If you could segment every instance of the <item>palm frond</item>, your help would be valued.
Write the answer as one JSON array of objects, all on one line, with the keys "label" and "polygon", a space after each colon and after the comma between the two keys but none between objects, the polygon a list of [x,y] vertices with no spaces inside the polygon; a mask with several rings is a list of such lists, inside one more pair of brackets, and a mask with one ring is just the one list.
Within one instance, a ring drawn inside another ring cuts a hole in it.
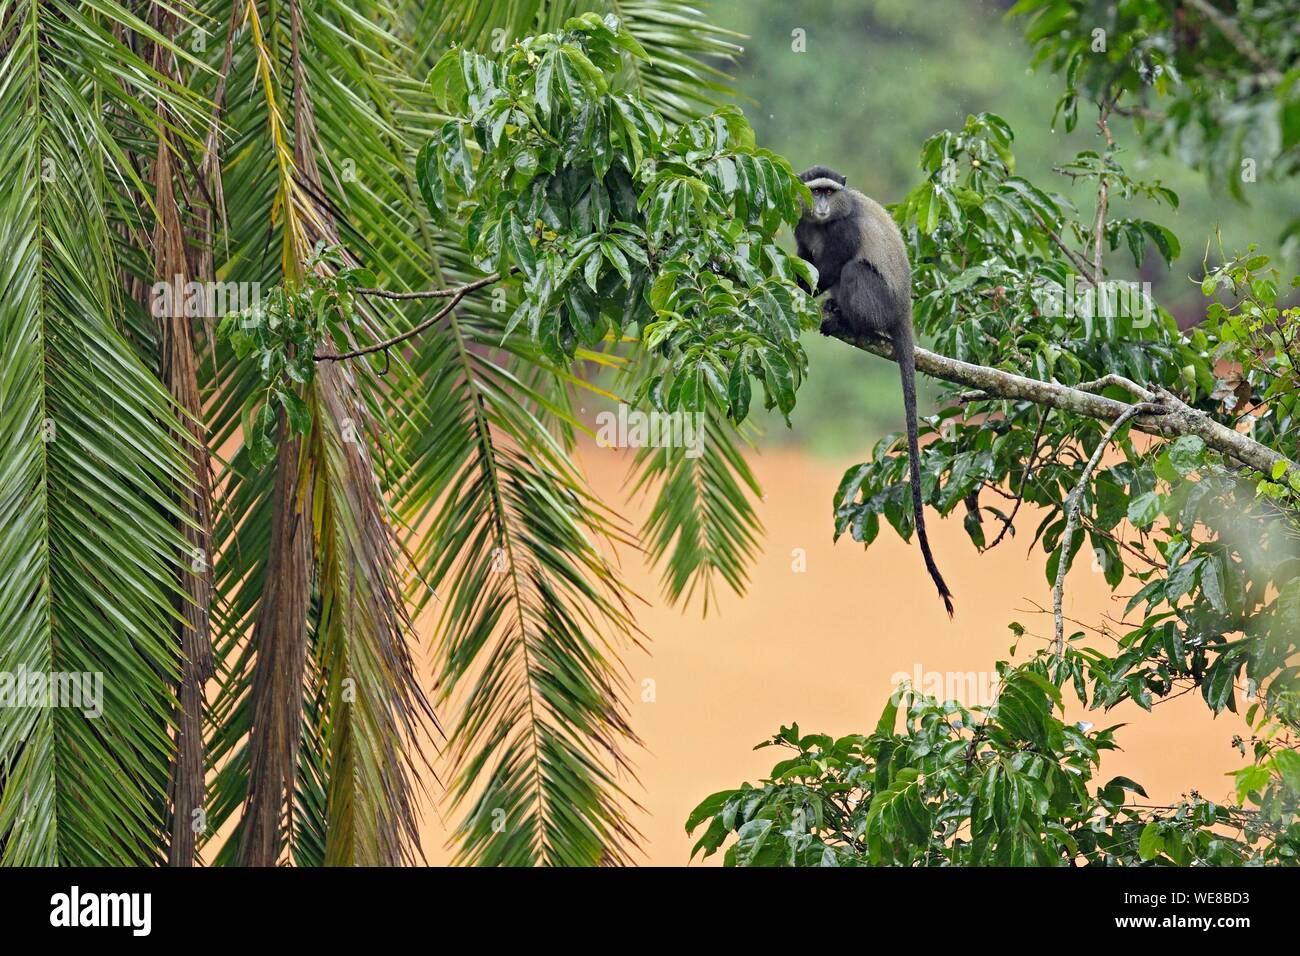
[{"label": "palm frond", "polygon": [[251,720],[248,726],[246,796],[239,828],[239,863],[250,866],[276,866],[293,830],[292,812],[301,743],[309,593],[312,557],[311,548],[313,506],[311,482],[304,478],[301,442],[288,438],[283,420],[280,427],[282,439],[275,465],[276,481],[265,583],[251,640],[256,656],[251,675]]},{"label": "palm frond", "polygon": [[424,530],[417,554],[425,578],[442,598],[438,619],[439,683],[447,695],[465,687],[451,731],[452,803],[467,809],[457,832],[459,860],[484,865],[587,865],[628,862],[638,836],[627,814],[634,805],[625,785],[633,777],[624,750],[638,741],[627,722],[621,654],[639,641],[629,602],[634,599],[600,547],[632,544],[620,522],[593,497],[561,446],[537,418],[513,366],[518,356],[490,354],[491,343],[500,342],[503,316],[467,312],[422,347],[417,366],[428,389],[424,429],[412,438],[410,457],[416,477],[405,501],[423,508],[414,524]]},{"label": "palm frond", "polygon": [[324,676],[323,741],[328,753],[325,863],[331,865],[392,865],[415,862],[419,851],[412,760],[421,753],[422,736],[434,716],[418,682],[407,642],[413,634],[398,574],[398,548],[375,494],[373,468],[363,448],[364,434],[352,431],[359,411],[347,371],[331,362],[319,370],[314,391],[313,460],[318,463],[313,498],[318,504],[321,622],[318,632],[320,671]]},{"label": "palm frond", "polygon": [[[184,515],[178,529],[186,541],[180,557],[178,617],[174,635],[181,657],[176,736],[168,792],[169,864],[189,867],[195,858],[205,787],[203,708],[207,681],[215,675],[208,615],[211,599],[211,518],[210,461],[202,426],[203,408],[198,383],[194,330],[191,317],[185,316],[180,294],[147,298],[158,323],[158,357],[160,378],[183,416],[185,427],[181,438],[187,451],[194,486],[181,496],[179,506]],[[186,147],[169,128],[170,109],[164,101],[158,109],[157,138],[150,178],[156,217],[152,235],[150,292],[161,285],[178,293],[192,280],[191,245],[186,238],[181,201],[187,188],[177,151]],[[171,51],[182,21],[169,7],[154,2],[147,21],[170,43],[149,43],[150,63],[155,72],[180,85],[179,62]]]},{"label": "palm frond", "polygon": [[711,411],[705,413],[698,455],[688,454],[686,447],[646,448],[639,450],[632,469],[633,490],[658,489],[641,534],[651,560],[663,565],[663,590],[671,603],[690,603],[699,593],[704,615],[716,600],[716,581],[719,576],[736,594],[743,594],[748,584],[748,569],[758,551],[762,529],[751,499],[761,496],[761,488],[737,445],[735,429]]},{"label": "palm frond", "polygon": [[653,104],[669,122],[680,123],[708,112],[736,95],[725,67],[740,55],[742,35],[710,23],[698,3],[688,0],[453,0],[439,5],[441,17],[435,21],[419,4],[411,18],[419,49],[440,51],[453,43],[488,50],[514,41],[528,34],[557,31],[570,18],[589,11],[617,15],[650,55],[648,60],[629,62],[635,92]]},{"label": "palm frond", "polygon": [[[213,780],[213,820],[218,826],[242,802],[246,810],[239,829],[245,861],[273,862],[301,835],[311,846],[292,847],[294,858],[334,863],[397,863],[417,858],[412,765],[433,715],[417,683],[407,641],[412,637],[378,464],[361,448],[384,431],[366,423],[382,422],[391,410],[385,386],[362,364],[353,371],[325,364],[310,387],[311,432],[298,460],[298,488],[290,500],[310,538],[307,576],[291,578],[313,590],[313,622],[307,623],[305,601],[274,589],[276,541],[267,542],[272,552],[247,552],[252,522],[267,511],[265,478],[247,470],[247,455],[237,453],[227,474],[230,509],[219,527],[231,552],[222,558],[221,582],[239,582],[218,644],[226,680],[215,709],[213,757],[230,762]],[[393,247],[397,229],[382,226],[394,192],[401,194],[378,133],[391,130],[346,80],[362,78],[361,62],[383,38],[357,28],[357,7],[342,4],[286,5],[270,22],[254,3],[239,3],[233,14],[247,19],[248,33],[230,52],[230,76],[251,78],[262,96],[227,115],[239,147],[223,178],[232,269],[269,273],[266,252],[279,220],[280,278],[298,282],[316,243],[338,246],[349,261],[372,248],[366,232],[376,231]],[[219,348],[217,432],[235,436],[241,410],[260,385]],[[294,644],[304,655],[277,650],[279,629],[260,630],[263,619],[277,620],[286,597],[294,608]],[[360,178],[337,157],[340,147],[367,158],[365,189],[355,194],[341,187]],[[262,636],[290,670],[262,667]],[[297,709],[271,710],[259,700],[293,695]],[[245,773],[271,781],[259,796],[245,784]],[[260,203],[260,216],[234,210],[243,196]],[[372,76],[361,88],[385,94],[387,88]],[[366,314],[367,327],[378,334],[383,317]],[[288,819],[295,805],[309,814],[310,820]],[[244,640],[250,620],[256,620],[251,643]]]},{"label": "palm frond", "polygon": [[[406,455],[416,479],[401,495],[412,527],[421,529],[426,578],[444,598],[438,633],[441,676],[447,694],[469,681],[459,720],[452,726],[453,800],[470,806],[457,834],[461,859],[479,863],[623,862],[635,839],[625,811],[631,804],[620,778],[628,772],[624,748],[636,740],[626,725],[618,656],[636,636],[629,605],[635,598],[595,549],[602,535],[629,541],[626,531],[591,495],[568,455],[576,434],[589,430],[574,417],[570,393],[591,383],[551,366],[515,337],[502,342],[503,316],[478,303],[468,303],[449,324],[450,342],[428,342],[415,363],[425,387],[424,426]],[[729,34],[701,23],[697,12],[681,3],[465,2],[444,3],[437,25],[418,5],[403,5],[409,44],[431,62],[449,42],[486,47],[559,27],[569,17],[590,9],[616,13],[632,25],[654,61],[634,78],[640,91],[676,121],[698,114],[728,92],[719,64],[739,51]],[[716,572],[740,589],[758,523],[743,489],[756,487],[726,427],[714,427],[704,465],[650,467],[639,487],[658,482],[655,558],[666,557],[670,595],[689,594],[697,581],[707,593]],[[451,283],[473,274],[454,240],[440,237],[430,248]],[[688,476],[693,525],[689,531],[670,495],[682,489],[672,476]],[[583,508],[594,514],[596,527],[583,527]]]},{"label": "palm frond", "polygon": [[155,80],[148,66],[114,36],[113,27],[152,32],[126,9],[106,0],[83,4],[0,4],[0,176],[10,187],[0,204],[0,240],[6,252],[0,272],[0,639],[0,673],[88,677],[103,698],[73,706],[0,707],[0,860],[9,865],[135,865],[160,862],[175,699],[169,687],[179,678],[178,651],[171,638],[178,615],[182,515],[174,501],[193,487],[173,402],[122,335],[113,245],[104,213],[110,177],[135,178],[95,101],[96,92],[115,88],[125,102],[142,102],[120,87],[119,78],[129,74],[141,85]]}]

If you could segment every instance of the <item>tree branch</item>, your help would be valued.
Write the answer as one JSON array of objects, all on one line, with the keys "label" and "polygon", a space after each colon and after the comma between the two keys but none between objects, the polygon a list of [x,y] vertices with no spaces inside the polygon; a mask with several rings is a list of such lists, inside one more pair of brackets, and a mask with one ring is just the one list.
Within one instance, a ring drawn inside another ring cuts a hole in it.
[{"label": "tree branch", "polygon": [[1036,210],[1030,209],[1039,225],[1075,266],[1083,277],[1096,287],[1100,282],[1102,278],[1093,272],[1086,259],[1070,247],[1043,217]]},{"label": "tree branch", "polygon": [[1061,541],[1061,551],[1053,589],[1053,606],[1055,630],[1054,652],[1058,661],[1062,659],[1064,652],[1064,626],[1062,606],[1065,576],[1069,566],[1072,540],[1078,520],[1079,504],[1090,477],[1113,438],[1128,420],[1145,411],[1155,414],[1162,414],[1163,408],[1152,403],[1140,403],[1128,407],[1109,427],[1086,464],[1076,485],[1065,502],[1066,522]]},{"label": "tree branch", "polygon": [[341,353],[327,353],[314,355],[315,361],[337,361],[353,358],[387,349],[420,334],[449,314],[467,294],[499,281],[500,273],[493,274],[460,286],[439,290],[412,292],[390,292],[372,289],[356,289],[358,294],[394,299],[450,298],[449,302],[436,313],[406,332],[368,346]]},{"label": "tree branch", "polygon": [[[983,398],[1027,401],[1102,421],[1112,422],[1135,406],[1081,389],[1025,377],[998,369],[957,360],[917,347],[914,352],[916,369],[931,377],[977,390]],[[1129,382],[1127,386],[1146,404],[1159,405],[1162,415],[1139,410],[1132,418],[1133,427],[1138,431],[1166,438],[1194,435],[1202,439],[1209,448],[1267,475],[1277,462],[1284,462],[1288,472],[1300,472],[1300,465],[1274,450],[1216,421],[1207,414],[1191,407],[1163,388],[1146,389]],[[858,336],[837,328],[835,337],[857,348],[894,361],[892,346],[887,340]],[[1100,383],[1087,383],[1093,387],[1122,383],[1118,376],[1109,376]]]},{"label": "tree branch", "polygon": [[[355,294],[393,300],[414,300],[430,298],[442,298],[456,296],[464,287],[458,286],[444,289],[414,291],[404,292],[366,288],[358,288],[354,290]],[[475,280],[482,285],[488,284],[486,280]],[[494,274],[490,278],[494,282],[498,276]]]},{"label": "tree branch", "polygon": [[1093,269],[1094,283],[1100,283],[1104,277],[1103,256],[1109,187],[1107,171],[1111,151],[1114,147],[1114,140],[1108,125],[1108,117],[1115,100],[1103,100],[1099,106],[1098,129],[1104,135],[1107,146],[1099,156],[1098,183],[1098,192],[1093,233]]}]

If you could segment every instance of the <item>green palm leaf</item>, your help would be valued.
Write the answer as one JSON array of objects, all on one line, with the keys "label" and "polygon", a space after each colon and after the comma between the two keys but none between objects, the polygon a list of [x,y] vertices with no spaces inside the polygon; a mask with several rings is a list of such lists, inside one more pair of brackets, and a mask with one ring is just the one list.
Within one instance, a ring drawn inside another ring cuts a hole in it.
[{"label": "green palm leaf", "polygon": [[102,715],[89,717],[85,707],[0,707],[0,858],[7,864],[131,865],[160,861],[174,699],[169,686],[178,677],[178,653],[172,639],[181,545],[173,496],[192,484],[177,436],[183,433],[166,392],[142,364],[120,329],[113,246],[103,211],[111,176],[130,176],[95,99],[96,90],[116,90],[123,104],[141,103],[119,85],[127,74],[138,87],[152,81],[150,71],[111,31],[112,23],[147,32],[147,28],[116,3],[18,5],[0,1],[0,174],[10,187],[0,204],[0,241],[6,251],[0,283],[0,672],[90,674],[102,681]]},{"label": "green palm leaf", "polygon": [[[394,863],[416,859],[413,768],[431,713],[414,677],[397,546],[375,480],[382,486],[383,461],[362,450],[373,442],[384,451],[383,422],[398,410],[390,397],[405,390],[382,382],[362,362],[349,369],[323,365],[307,395],[313,428],[293,463],[283,448],[275,471],[292,470],[292,480],[273,489],[241,449],[225,472],[227,499],[217,521],[222,550],[217,579],[229,598],[218,612],[222,689],[214,707],[212,758],[221,766],[210,793],[214,830],[244,806],[238,841],[243,862],[273,863],[289,843],[299,862]],[[387,146],[395,131],[379,114],[396,99],[388,85],[395,74],[374,53],[392,40],[375,25],[388,17],[382,4],[319,4],[267,8],[241,3],[228,12],[250,23],[230,51],[230,83],[248,77],[263,95],[233,105],[225,120],[234,133],[221,185],[231,212],[226,236],[231,254],[224,267],[253,281],[300,281],[313,243],[324,242],[368,257],[377,243],[409,261],[409,241],[398,241],[402,226],[387,224],[390,211],[403,195],[400,167]],[[242,411],[265,385],[220,344],[213,368],[215,435],[235,438]],[[279,554],[290,543],[305,550],[302,567]],[[382,316],[366,314],[366,327],[374,334],[386,333]],[[268,701],[301,699],[297,709],[276,709]],[[279,541],[256,530],[268,516]],[[238,856],[228,843],[217,858],[228,863]],[[400,361],[393,381],[410,385]],[[278,239],[278,263],[271,261],[272,240]]]},{"label": "green palm leaf", "polygon": [[630,543],[620,522],[593,498],[559,442],[551,438],[516,369],[518,354],[491,355],[488,349],[501,339],[504,316],[478,311],[455,317],[446,333],[423,345],[417,366],[428,390],[424,427],[412,437],[410,456],[416,476],[405,499],[422,510],[411,524],[426,528],[416,553],[425,578],[442,598],[438,622],[439,683],[447,693],[465,688],[451,732],[452,800],[468,810],[457,832],[460,860],[487,865],[588,865],[626,862],[637,835],[626,814],[632,804],[624,786],[631,774],[623,749],[637,741],[627,722],[620,654],[638,639],[629,608],[630,593],[600,549]]}]

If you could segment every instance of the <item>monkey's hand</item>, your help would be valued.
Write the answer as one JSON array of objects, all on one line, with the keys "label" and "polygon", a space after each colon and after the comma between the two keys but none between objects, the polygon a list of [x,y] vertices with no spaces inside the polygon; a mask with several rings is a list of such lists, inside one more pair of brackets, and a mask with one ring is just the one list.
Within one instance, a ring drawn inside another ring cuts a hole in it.
[{"label": "monkey's hand", "polygon": [[823,320],[820,327],[822,335],[835,336],[839,330],[840,313],[834,299],[827,299],[822,302],[821,308]]}]

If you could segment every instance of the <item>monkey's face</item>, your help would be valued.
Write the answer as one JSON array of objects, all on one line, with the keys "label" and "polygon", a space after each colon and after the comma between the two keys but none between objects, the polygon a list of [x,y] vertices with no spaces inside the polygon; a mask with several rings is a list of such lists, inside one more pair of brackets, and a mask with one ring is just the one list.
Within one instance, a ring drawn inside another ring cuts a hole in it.
[{"label": "monkey's face", "polygon": [[843,192],[844,186],[829,178],[823,177],[812,180],[807,184],[812,195],[813,202],[810,208],[805,207],[805,217],[817,223],[826,223],[843,216],[846,212]]},{"label": "monkey's face", "polygon": [[822,221],[829,219],[831,212],[832,197],[834,192],[830,187],[812,190],[813,198],[812,214],[815,219]]}]

